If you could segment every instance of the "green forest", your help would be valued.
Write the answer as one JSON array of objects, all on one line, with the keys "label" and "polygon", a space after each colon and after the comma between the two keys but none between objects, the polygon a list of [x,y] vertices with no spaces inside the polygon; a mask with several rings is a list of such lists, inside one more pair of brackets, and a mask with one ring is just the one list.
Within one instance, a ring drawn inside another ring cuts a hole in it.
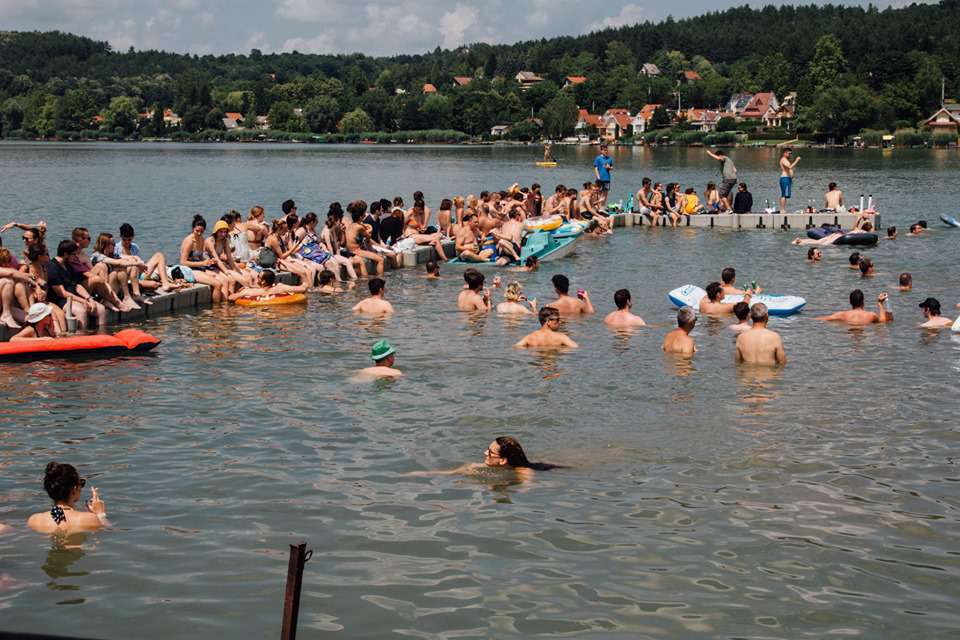
[{"label": "green forest", "polygon": [[[948,98],[957,95],[960,78],[960,0],[896,8],[822,6],[740,7],[687,19],[649,22],[572,37],[562,37],[502,45],[478,44],[423,54],[373,58],[359,53],[348,55],[266,54],[256,50],[241,54],[199,56],[150,50],[113,51],[108,43],[59,32],[0,32],[0,132],[4,137],[229,139],[244,136],[242,130],[223,131],[225,112],[242,113],[245,125],[267,115],[274,140],[297,134],[317,134],[316,139],[335,140],[377,135],[374,139],[458,140],[488,135],[493,125],[509,124],[514,138],[561,137],[572,133],[579,106],[597,114],[615,106],[637,111],[646,103],[677,104],[677,91],[683,107],[718,108],[735,92],[797,92],[796,127],[801,133],[842,138],[867,130],[891,131],[913,127],[940,107],[943,81]],[[524,91],[513,78],[521,70],[536,72],[544,81]],[[651,61],[661,69],[658,78],[642,75],[641,66]],[[587,76],[586,82],[563,90],[565,76]],[[701,80],[683,84],[677,80],[687,70],[697,71]],[[161,116],[169,108],[181,117],[174,129]],[[454,87],[454,75],[474,78],[466,87]],[[424,94],[424,83],[434,84],[438,92]],[[153,112],[152,119],[142,120],[138,114]]]}]

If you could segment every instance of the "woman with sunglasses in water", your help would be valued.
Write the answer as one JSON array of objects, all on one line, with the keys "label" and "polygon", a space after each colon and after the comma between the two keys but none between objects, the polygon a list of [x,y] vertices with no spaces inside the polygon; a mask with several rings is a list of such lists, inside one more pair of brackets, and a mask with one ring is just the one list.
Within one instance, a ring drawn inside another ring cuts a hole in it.
[{"label": "woman with sunglasses in water", "polygon": [[529,461],[520,443],[514,438],[510,436],[500,436],[490,443],[484,452],[484,462],[467,464],[451,471],[425,472],[414,472],[410,474],[415,476],[468,474],[482,472],[489,469],[499,469],[513,471],[523,481],[530,479],[535,471],[544,471],[554,469],[567,468],[562,465],[540,462],[533,462]]},{"label": "woman with sunglasses in water", "polygon": [[33,530],[44,534],[61,533],[70,533],[95,530],[107,525],[105,506],[98,493],[97,489],[93,486],[91,499],[87,501],[88,511],[80,511],[75,508],[87,480],[80,477],[75,467],[64,463],[51,462],[45,467],[44,488],[53,502],[53,507],[49,511],[33,514],[26,523]]}]

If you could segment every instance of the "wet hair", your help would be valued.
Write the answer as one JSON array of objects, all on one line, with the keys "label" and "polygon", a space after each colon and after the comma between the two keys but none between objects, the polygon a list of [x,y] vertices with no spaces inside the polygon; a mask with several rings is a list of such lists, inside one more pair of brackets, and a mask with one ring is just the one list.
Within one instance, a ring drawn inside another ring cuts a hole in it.
[{"label": "wet hair", "polygon": [[559,274],[555,274],[551,279],[551,281],[556,290],[562,294],[567,294],[569,291],[569,279],[565,275]]},{"label": "wet hair", "polygon": [[289,214],[292,210],[296,208],[295,202],[291,199],[282,202],[281,209],[284,214]]},{"label": "wet hair", "polygon": [[131,238],[135,236],[134,227],[128,223],[122,223],[119,228],[120,238]]},{"label": "wet hair", "polygon": [[440,206],[440,210],[448,210],[452,209],[453,204],[450,199],[446,199],[446,198],[441,201]]},{"label": "wet hair", "polygon": [[742,301],[735,304],[733,308],[734,315],[741,321],[745,320],[750,314],[750,305],[747,303]]},{"label": "wet hair", "polygon": [[202,215],[197,214],[193,218],[191,226],[191,229],[201,225],[205,230],[207,226],[206,221]]},{"label": "wet hair", "polygon": [[331,270],[325,269],[319,273],[318,278],[318,283],[320,287],[325,286],[336,280],[335,275]]},{"label": "wet hair", "polygon": [[438,264],[435,260],[430,260],[425,263],[425,269],[428,274],[433,274],[439,272]]},{"label": "wet hair", "polygon": [[768,321],[768,307],[763,303],[757,302],[750,309],[750,314],[751,320],[755,323],[764,323]]},{"label": "wet hair", "polygon": [[809,247],[807,253],[807,259],[813,259],[814,256],[816,252],[816,247]]},{"label": "wet hair", "polygon": [[265,269],[261,272],[261,276],[264,282],[268,286],[273,286],[276,281],[276,273],[271,269]]},{"label": "wet hair", "polygon": [[736,274],[735,268],[728,267],[723,269],[721,276],[722,282],[725,284],[731,284],[735,280]]},{"label": "wet hair", "polygon": [[74,241],[67,239],[61,241],[58,245],[57,252],[57,256],[61,258],[74,253],[79,249],[78,245]]},{"label": "wet hair", "polygon": [[835,182],[830,182],[828,185],[828,190],[831,191],[837,188],[837,183]]},{"label": "wet hair", "polygon": [[614,299],[616,307],[621,310],[626,308],[628,303],[631,301],[631,295],[628,289],[624,288],[616,291],[614,295]]},{"label": "wet hair", "polygon": [[356,200],[348,204],[347,209],[351,216],[352,222],[359,222],[363,216],[367,209],[367,203],[362,200]]},{"label": "wet hair", "polygon": [[909,272],[905,272],[900,274],[899,279],[899,286],[912,286],[912,276]]},{"label": "wet hair", "polygon": [[464,279],[470,290],[476,291],[483,287],[485,277],[483,273],[475,269],[469,269],[464,272]]},{"label": "wet hair", "polygon": [[538,265],[539,261],[536,256],[528,256],[525,261],[525,266],[528,268]]},{"label": "wet hair", "polygon": [[548,470],[558,468],[558,465],[529,461],[519,442],[515,438],[508,436],[501,436],[494,439],[499,448],[499,456],[506,461],[508,466],[516,468],[528,468],[536,470]]},{"label": "wet hair", "polygon": [[909,230],[911,233],[915,233],[913,232],[918,231],[923,228],[917,223],[915,223],[910,226]]},{"label": "wet hair", "polygon": [[864,306],[864,294],[860,289],[856,289],[851,292],[849,296],[849,300],[851,307],[855,309],[860,308]]},{"label": "wet hair", "polygon": [[862,227],[862,231],[866,232],[870,232],[873,231],[873,225],[869,222],[865,222]]},{"label": "wet hair", "polygon": [[108,245],[114,244],[113,239],[113,235],[106,232],[104,232],[99,234],[94,245],[94,252],[104,253]]},{"label": "wet hair", "polygon": [[74,489],[80,486],[80,477],[78,471],[73,465],[52,461],[46,466],[43,484],[45,490],[50,498],[55,501],[66,501]]},{"label": "wet hair", "polygon": [[385,281],[381,278],[371,278],[368,284],[368,287],[371,295],[376,295],[382,292],[385,286]]},{"label": "wet hair", "polygon": [[895,236],[897,230],[896,226],[891,226],[886,229],[888,239],[889,238]]},{"label": "wet hair", "polygon": [[782,155],[785,155],[789,153],[792,153],[792,148],[787,147],[782,150]]},{"label": "wet hair", "polygon": [[848,261],[851,266],[855,266],[859,264],[861,256],[860,252],[854,252],[849,256]]},{"label": "wet hair", "polygon": [[722,292],[722,286],[720,282],[710,282],[706,288],[706,291],[708,298],[711,302],[719,302],[720,295]]},{"label": "wet hair", "polygon": [[696,313],[690,306],[684,306],[679,309],[677,313],[677,321],[678,327],[683,328],[694,325],[696,321]]},{"label": "wet hair", "polygon": [[860,271],[862,275],[866,275],[873,266],[872,260],[863,256],[860,261],[858,265]]},{"label": "wet hair", "polygon": [[559,311],[555,307],[549,306],[543,306],[538,313],[538,319],[541,326],[545,325],[547,321],[554,317],[560,318]]},{"label": "wet hair", "polygon": [[39,243],[32,245],[27,249],[26,254],[28,261],[33,262],[39,259],[43,255],[47,254],[48,252],[46,245],[42,243]]},{"label": "wet hair", "polygon": [[81,227],[75,227],[71,233],[71,237],[75,242],[79,242],[84,235],[89,233],[88,229]]}]

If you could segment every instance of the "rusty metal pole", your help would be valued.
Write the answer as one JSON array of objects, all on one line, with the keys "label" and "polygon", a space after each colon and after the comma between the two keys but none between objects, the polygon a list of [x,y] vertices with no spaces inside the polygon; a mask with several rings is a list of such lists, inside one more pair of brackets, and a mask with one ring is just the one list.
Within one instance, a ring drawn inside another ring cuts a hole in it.
[{"label": "rusty metal pole", "polygon": [[307,542],[302,542],[298,545],[290,545],[290,547],[284,604],[281,640],[295,640],[297,628],[304,566],[314,552],[306,550]]}]

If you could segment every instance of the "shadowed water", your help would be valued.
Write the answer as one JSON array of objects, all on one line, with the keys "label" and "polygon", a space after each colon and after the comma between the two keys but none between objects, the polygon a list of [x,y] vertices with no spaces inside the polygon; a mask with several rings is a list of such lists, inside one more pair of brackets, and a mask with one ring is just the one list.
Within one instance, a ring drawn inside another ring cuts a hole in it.
[{"label": "shadowed water", "polygon": [[[959,213],[956,152],[801,152],[796,202],[822,198],[823,184],[835,178],[852,198],[862,191],[877,197],[886,225],[929,220],[927,238],[902,237],[867,250],[879,274],[866,282],[845,266],[849,250],[825,247],[823,263],[807,265],[790,232],[628,228],[607,239],[583,238],[573,256],[533,274],[516,274],[529,296],[551,300],[550,276],[561,271],[589,292],[600,314],[564,327],[582,347],[566,354],[518,351],[510,348],[535,322],[456,313],[459,273],[450,267],[437,282],[409,269],[387,275],[387,295],[399,312],[389,321],[354,319],[348,311],[362,293],[313,298],[303,308],[216,308],[143,323],[164,342],[149,356],[113,360],[0,365],[0,521],[15,527],[0,537],[0,629],[101,637],[277,637],[289,544],[306,539],[315,554],[306,568],[299,637],[523,638],[540,635],[617,638],[954,637],[960,624],[957,401],[960,337],[920,330],[917,302],[933,294],[953,318],[958,296],[957,233],[936,222],[940,212]],[[83,222],[95,233],[131,221],[144,251],[174,251],[196,210],[212,218],[227,208],[263,203],[274,216],[286,196],[323,215],[328,201],[425,192],[432,207],[442,196],[539,180],[545,187],[590,179],[591,150],[561,149],[558,171],[531,167],[537,149],[3,144],[0,148],[4,216],[50,221],[52,239]],[[665,292],[688,282],[704,285],[729,264],[770,291],[807,297],[803,314],[771,323],[783,336],[790,362],[778,371],[733,366],[733,338],[724,321],[702,319],[693,333],[700,350],[691,362],[662,355],[659,342],[674,320]],[[30,513],[48,508],[40,476],[50,458],[72,462],[102,491],[114,529],[53,543],[22,526]],[[615,153],[614,200],[646,176],[701,187],[717,173],[701,149],[636,150]],[[479,460],[492,437],[516,435],[533,459],[571,465],[519,485],[511,475],[409,476]],[[889,290],[894,324],[853,330],[817,322],[813,317],[846,307],[848,292],[861,286],[870,301]],[[759,202],[776,197],[775,151],[734,149],[733,156]],[[381,336],[397,344],[402,381],[357,384],[350,378]],[[636,311],[654,326],[629,334],[610,333],[600,322],[623,285],[632,290]],[[901,294],[894,285],[901,270],[914,273],[915,292]]]}]

